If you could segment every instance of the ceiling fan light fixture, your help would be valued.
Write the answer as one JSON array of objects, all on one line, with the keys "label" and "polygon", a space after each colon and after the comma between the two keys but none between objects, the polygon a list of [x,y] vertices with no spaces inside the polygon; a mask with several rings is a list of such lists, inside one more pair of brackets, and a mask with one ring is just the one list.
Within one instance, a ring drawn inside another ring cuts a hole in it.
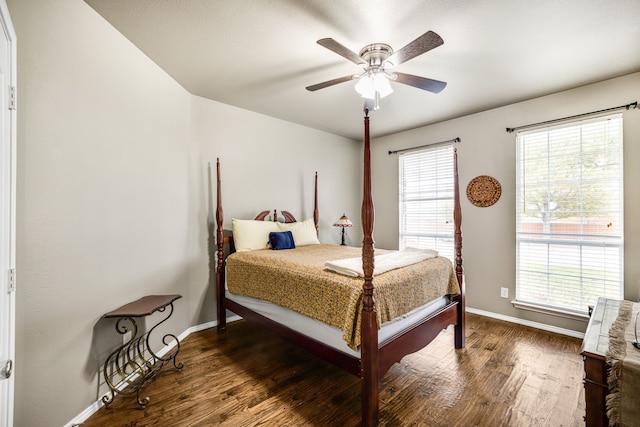
[{"label": "ceiling fan light fixture", "polygon": [[363,74],[359,75],[344,76],[306,87],[310,91],[321,89],[354,79],[358,80],[355,85],[355,90],[366,100],[364,105],[372,105],[371,101],[375,102],[376,110],[379,105],[379,99],[386,97],[393,92],[390,80],[406,85],[434,93],[439,93],[446,87],[446,82],[395,71],[391,71],[394,67],[425,53],[445,43],[440,36],[432,31],[428,31],[395,52],[389,45],[382,43],[376,43],[367,45],[357,54],[331,38],[319,39],[317,43],[352,62],[364,68]]},{"label": "ceiling fan light fixture", "polygon": [[387,77],[383,72],[379,72],[372,75],[363,75],[358,81],[355,86],[355,90],[364,98],[370,99],[383,98],[394,92]]},{"label": "ceiling fan light fixture", "polygon": [[387,77],[384,73],[380,72],[375,74],[373,78],[373,86],[375,91],[379,93],[380,98],[383,98],[394,92]]},{"label": "ceiling fan light fixture", "polygon": [[368,75],[363,75],[358,81],[355,86],[355,90],[364,98],[371,99],[375,99],[375,93],[374,82],[372,78]]}]

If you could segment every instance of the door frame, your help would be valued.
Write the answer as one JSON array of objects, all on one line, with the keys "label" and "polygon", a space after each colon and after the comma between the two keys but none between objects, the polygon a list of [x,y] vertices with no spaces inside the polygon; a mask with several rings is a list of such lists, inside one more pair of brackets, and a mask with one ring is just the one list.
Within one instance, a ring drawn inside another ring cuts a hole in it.
[{"label": "door frame", "polygon": [[[16,168],[17,164],[16,155],[16,116],[15,93],[17,74],[16,36],[5,0],[0,0],[0,29],[5,35],[8,41],[9,64],[5,86],[2,90],[6,90],[7,102],[2,106],[3,114],[8,114],[6,123],[9,127],[8,140],[0,136],[0,150],[8,154],[1,163],[0,170],[7,172],[8,181],[7,185],[0,189],[0,196],[7,201],[7,209],[0,212],[1,218],[0,224],[8,224],[8,229],[4,231],[8,236],[7,250],[0,250],[1,258],[0,265],[7,266],[7,270],[0,272],[4,277],[3,282],[7,284],[0,294],[0,308],[8,315],[7,330],[0,331],[6,338],[0,345],[7,345],[6,354],[15,367],[15,318],[16,298],[15,294],[16,242]],[[0,427],[13,427],[14,413],[14,396],[15,368],[9,378],[0,380],[0,410]],[[4,374],[5,368],[4,363],[0,368]]]}]

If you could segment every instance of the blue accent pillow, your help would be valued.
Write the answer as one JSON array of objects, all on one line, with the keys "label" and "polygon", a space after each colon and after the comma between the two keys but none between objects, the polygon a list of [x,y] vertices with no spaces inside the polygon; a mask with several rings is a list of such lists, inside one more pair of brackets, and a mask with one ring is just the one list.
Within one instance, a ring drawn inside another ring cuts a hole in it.
[{"label": "blue accent pillow", "polygon": [[283,232],[269,232],[269,242],[273,250],[291,249],[295,249],[295,245],[292,232],[290,231]]}]

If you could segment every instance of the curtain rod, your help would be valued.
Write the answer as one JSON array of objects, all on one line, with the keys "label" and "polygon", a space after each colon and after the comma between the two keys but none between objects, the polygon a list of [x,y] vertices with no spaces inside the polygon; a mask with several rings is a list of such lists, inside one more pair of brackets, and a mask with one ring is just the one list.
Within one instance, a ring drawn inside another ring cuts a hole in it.
[{"label": "curtain rod", "polygon": [[618,110],[624,109],[628,110],[637,108],[638,104],[638,101],[634,101],[634,102],[624,105],[607,109],[600,110],[576,115],[557,119],[542,122],[511,128],[506,128],[506,132],[511,133],[515,131],[523,129],[537,126],[542,125],[551,124],[564,121],[592,115],[601,113],[610,112]]},{"label": "curtain rod", "polygon": [[398,150],[392,151],[388,151],[389,155],[403,152],[417,149],[430,146],[428,147],[435,146],[445,144],[453,142],[453,143],[457,143],[461,141],[462,140],[458,137],[452,139],[435,143],[427,144],[422,145],[414,147]]}]

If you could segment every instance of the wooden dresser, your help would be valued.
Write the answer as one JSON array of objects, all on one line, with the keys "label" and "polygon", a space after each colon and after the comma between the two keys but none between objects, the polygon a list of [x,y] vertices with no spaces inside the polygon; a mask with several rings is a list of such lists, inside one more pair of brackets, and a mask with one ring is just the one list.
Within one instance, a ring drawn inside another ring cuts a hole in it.
[{"label": "wooden dresser", "polygon": [[609,425],[606,410],[605,398],[609,391],[607,383],[608,368],[606,362],[606,355],[609,344],[609,329],[617,317],[621,301],[599,298],[593,311],[584,337],[581,354],[583,356],[585,373],[584,378],[586,413],[585,419],[587,427],[596,427],[601,426],[605,427]]}]

